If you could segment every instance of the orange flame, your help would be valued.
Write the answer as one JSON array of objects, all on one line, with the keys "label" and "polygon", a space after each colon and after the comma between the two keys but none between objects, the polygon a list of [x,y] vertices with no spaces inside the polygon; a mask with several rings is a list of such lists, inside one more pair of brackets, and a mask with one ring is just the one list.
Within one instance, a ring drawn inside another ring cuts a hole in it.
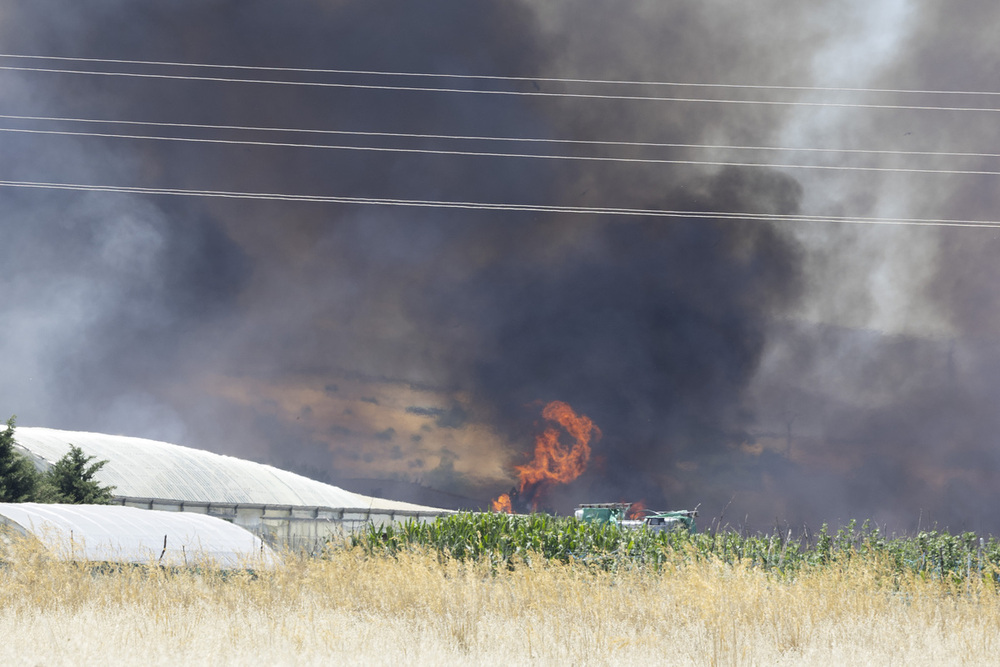
[{"label": "orange flame", "polygon": [[630,506],[627,516],[628,519],[642,519],[647,508],[644,501],[641,500],[634,503]]},{"label": "orange flame", "polygon": [[513,513],[511,500],[508,494],[501,494],[497,499],[492,502],[492,510],[495,512]]},{"label": "orange flame", "polygon": [[[590,442],[592,437],[600,438],[602,432],[587,416],[578,416],[566,402],[554,401],[545,406],[542,415],[545,419],[556,423],[574,439],[573,444],[566,444],[560,441],[560,429],[548,428],[536,438],[534,457],[528,464],[515,466],[519,479],[519,494],[529,487],[537,490],[540,486],[558,483],[563,484],[574,480],[585,471],[591,454]],[[504,494],[493,502],[493,510],[512,512],[512,503],[508,494]],[[537,502],[533,499],[532,508],[537,510]]]},{"label": "orange flame", "polygon": [[587,416],[577,416],[569,405],[560,401],[553,401],[545,407],[542,414],[545,419],[556,422],[574,438],[575,442],[568,446],[559,440],[560,431],[550,427],[537,437],[533,461],[525,465],[515,467],[520,479],[520,492],[528,486],[543,482],[558,483],[567,483],[579,477],[585,470],[591,454],[590,441],[592,432],[600,438],[600,431]]}]

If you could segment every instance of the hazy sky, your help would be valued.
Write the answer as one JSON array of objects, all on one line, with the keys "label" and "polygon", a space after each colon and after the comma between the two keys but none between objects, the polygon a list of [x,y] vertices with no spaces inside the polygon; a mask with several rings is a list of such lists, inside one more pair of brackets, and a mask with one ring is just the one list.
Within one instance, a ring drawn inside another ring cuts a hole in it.
[{"label": "hazy sky", "polygon": [[[529,458],[544,402],[561,399],[594,420],[603,434],[586,475],[547,496],[549,508],[566,513],[577,502],[643,499],[653,507],[701,507],[704,516],[762,525],[874,518],[902,530],[920,523],[995,531],[1000,461],[1000,306],[996,294],[1000,230],[775,220],[676,218],[393,207],[0,187],[0,406],[23,424],[144,436],[265,461],[325,478],[401,478],[486,500],[511,486],[514,466]],[[524,81],[440,79],[0,58],[0,180],[312,195],[849,218],[998,219],[997,175],[998,161],[997,42],[1000,7],[990,2],[837,1],[818,8],[777,2],[553,0],[533,2],[274,2],[0,0],[0,52],[6,54],[271,67],[526,77]],[[510,158],[251,145],[218,140],[663,159],[679,163]],[[223,78],[521,91],[531,95],[471,94],[42,72],[40,68]],[[663,147],[331,135],[294,129],[673,144]],[[10,129],[204,139],[208,142],[14,132]],[[648,86],[558,82],[554,78],[701,84]],[[190,127],[52,121],[40,117],[216,126]],[[584,97],[580,94],[682,98],[674,101]]]}]

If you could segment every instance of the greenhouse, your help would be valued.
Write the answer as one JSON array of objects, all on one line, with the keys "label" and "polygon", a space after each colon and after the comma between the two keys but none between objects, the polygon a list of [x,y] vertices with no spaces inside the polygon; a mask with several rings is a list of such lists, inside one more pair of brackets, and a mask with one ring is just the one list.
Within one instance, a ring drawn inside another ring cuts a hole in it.
[{"label": "greenhouse", "polygon": [[62,505],[27,503],[0,503],[0,524],[17,534],[36,538],[55,556],[63,559],[85,561],[154,564],[168,566],[212,565],[225,568],[257,568],[274,566],[276,560],[274,554],[259,538],[242,528],[220,519],[198,514],[143,510],[131,507],[94,505]]},{"label": "greenhouse", "polygon": [[14,435],[17,445],[43,470],[66,454],[72,445],[80,448],[84,454],[107,462],[95,475],[100,484],[114,486],[114,503],[144,509],[204,514],[224,519],[249,530],[270,543],[314,549],[319,548],[330,538],[370,524],[382,525],[410,520],[428,521],[451,512],[441,509],[361,495],[264,464],[173,444],[134,437],[17,426]]}]

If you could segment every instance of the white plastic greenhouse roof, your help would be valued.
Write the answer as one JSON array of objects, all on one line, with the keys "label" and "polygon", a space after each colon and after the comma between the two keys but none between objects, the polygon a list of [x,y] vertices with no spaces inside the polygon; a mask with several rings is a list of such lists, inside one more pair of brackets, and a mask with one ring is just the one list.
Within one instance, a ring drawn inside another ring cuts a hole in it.
[{"label": "white plastic greenhouse roof", "polygon": [[132,498],[155,498],[193,502],[320,507],[370,510],[428,512],[445,514],[446,510],[361,495],[264,464],[163,442],[133,437],[17,426],[14,435],[15,442],[33,456],[51,464],[63,457],[74,444],[86,454],[108,462],[94,476],[101,484],[114,486],[114,495]]},{"label": "white plastic greenhouse roof", "polygon": [[26,503],[0,503],[0,523],[13,528],[19,533],[36,537],[59,558],[103,562],[153,563],[173,566],[205,564],[210,563],[220,567],[271,567],[276,561],[273,552],[249,531],[221,519],[202,514],[146,510],[129,507],[96,505],[61,505]]}]

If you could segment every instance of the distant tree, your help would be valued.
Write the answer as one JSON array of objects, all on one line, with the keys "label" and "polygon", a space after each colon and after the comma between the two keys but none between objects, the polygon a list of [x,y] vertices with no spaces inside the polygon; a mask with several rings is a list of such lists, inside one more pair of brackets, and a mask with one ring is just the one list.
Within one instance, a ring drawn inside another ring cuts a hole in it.
[{"label": "distant tree", "polygon": [[31,461],[15,448],[14,438],[15,416],[11,416],[6,423],[6,429],[0,432],[0,502],[30,502],[36,500],[40,485],[40,475]]},{"label": "distant tree", "polygon": [[28,457],[16,449],[14,437],[16,417],[12,416],[6,423],[6,428],[0,432],[0,502],[30,502],[84,504],[109,504],[115,487],[102,485],[93,477],[108,461],[92,462],[95,457],[85,455],[79,447],[71,445],[69,452],[44,472],[39,472]]},{"label": "distant tree", "polygon": [[71,445],[69,452],[65,455],[43,474],[39,487],[39,497],[42,502],[48,502],[72,504],[109,504],[113,496],[114,486],[103,486],[94,478],[96,473],[109,461],[103,460],[91,463],[96,457],[86,456],[78,446]]}]

